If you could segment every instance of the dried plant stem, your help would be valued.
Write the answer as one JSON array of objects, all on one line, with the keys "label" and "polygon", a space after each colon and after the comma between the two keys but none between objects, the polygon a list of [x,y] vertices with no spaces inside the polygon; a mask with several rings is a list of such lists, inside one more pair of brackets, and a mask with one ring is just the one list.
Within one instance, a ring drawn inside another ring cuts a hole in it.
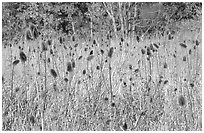
[{"label": "dried plant stem", "polygon": [[112,84],[112,80],[111,73],[112,73],[111,68],[111,58],[109,61],[109,76],[110,90],[110,94],[111,96],[110,95],[111,99],[110,97],[111,101],[112,104],[113,96]]}]

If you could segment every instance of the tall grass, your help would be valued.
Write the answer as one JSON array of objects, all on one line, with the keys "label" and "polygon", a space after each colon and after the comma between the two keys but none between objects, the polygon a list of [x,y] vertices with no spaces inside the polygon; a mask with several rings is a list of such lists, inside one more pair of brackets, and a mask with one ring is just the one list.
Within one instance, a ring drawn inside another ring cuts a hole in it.
[{"label": "tall grass", "polygon": [[[26,61],[22,53],[20,60],[24,65],[24,69],[33,71],[40,74],[30,75],[24,70],[24,80],[15,80],[18,75],[18,69],[14,68],[18,65],[18,60],[12,61],[12,78],[11,91],[15,88],[13,84],[14,80],[19,84],[25,83],[29,84],[30,88],[26,94],[22,92],[24,86],[20,87],[18,93],[14,93],[19,109],[16,110],[19,116],[13,115],[19,126],[14,126],[14,123],[8,124],[9,115],[5,114],[12,112],[3,107],[3,130],[64,130],[68,131],[75,130],[112,130],[121,131],[135,130],[139,131],[148,130],[202,130],[199,123],[201,115],[195,112],[201,112],[200,95],[194,92],[201,92],[201,87],[198,83],[200,79],[195,75],[202,70],[199,67],[201,57],[198,50],[200,41],[193,39],[196,43],[184,43],[184,40],[175,36],[180,36],[182,32],[174,35],[173,39],[166,35],[160,38],[148,38],[142,41],[134,43],[137,38],[130,38],[115,40],[110,38],[101,41],[93,36],[93,38],[82,43],[80,40],[75,39],[71,41],[70,46],[66,44],[59,46],[57,38],[51,38],[53,43],[42,41],[41,49],[38,49],[36,53],[30,53],[27,58],[32,62],[31,54],[36,54],[37,60],[35,64],[39,70],[32,69],[29,63],[25,67]],[[25,115],[19,108],[24,108],[23,97],[33,90],[36,94],[27,95],[33,98],[27,98],[26,111]],[[6,97],[6,91],[9,87],[3,84],[3,97]],[[25,74],[35,78],[34,84],[27,79]],[[3,106],[7,106],[10,103],[3,98]],[[196,35],[201,33],[188,31],[192,34]],[[73,54],[77,51],[81,51],[81,53]],[[23,126],[22,120],[27,124]],[[191,38],[187,34],[185,38]],[[11,52],[15,46],[11,46]],[[5,83],[9,79],[5,77]],[[49,57],[51,63],[47,62]],[[188,54],[191,48],[191,55]],[[13,125],[13,128],[6,128]],[[186,57],[184,62],[183,56]],[[196,45],[196,49],[192,48]],[[196,58],[195,62],[192,58]],[[186,77],[186,81],[182,80]],[[63,50],[62,55],[60,50]],[[12,51],[11,56],[14,56]]]}]

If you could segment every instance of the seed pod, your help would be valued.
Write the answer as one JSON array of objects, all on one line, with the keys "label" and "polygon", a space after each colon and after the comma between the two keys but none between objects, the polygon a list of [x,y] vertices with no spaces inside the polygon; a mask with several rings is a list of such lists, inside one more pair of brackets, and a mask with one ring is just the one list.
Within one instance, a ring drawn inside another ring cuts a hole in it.
[{"label": "seed pod", "polygon": [[108,57],[111,58],[113,54],[113,47],[111,47],[108,53]]},{"label": "seed pod", "polygon": [[82,70],[84,71],[81,73],[86,74],[86,70]]},{"label": "seed pod", "polygon": [[39,35],[39,34],[36,27],[33,29],[33,33],[34,39],[37,39]]},{"label": "seed pod", "polygon": [[18,64],[20,61],[19,60],[15,60],[13,63],[14,66]]},{"label": "seed pod", "polygon": [[160,47],[158,45],[154,43],[153,45],[158,49]]},{"label": "seed pod", "polygon": [[150,56],[151,54],[149,46],[147,49],[147,55]]},{"label": "seed pod", "polygon": [[75,37],[73,35],[72,40],[73,41],[75,41]]},{"label": "seed pod", "polygon": [[93,50],[91,50],[90,53],[90,55],[93,55]]},{"label": "seed pod", "polygon": [[73,71],[71,62],[68,62],[67,65],[67,70],[68,72],[72,72]]},{"label": "seed pod", "polygon": [[28,59],[27,58],[24,52],[20,52],[20,58],[22,62],[24,62]]},{"label": "seed pod", "polygon": [[48,40],[47,43],[50,47],[52,43],[52,41],[50,40]]},{"label": "seed pod", "polygon": [[141,49],[142,54],[144,55],[145,54],[145,50],[143,49]]},{"label": "seed pod", "polygon": [[63,41],[62,36],[61,38],[60,36],[59,41],[62,45]]},{"label": "seed pod", "polygon": [[77,59],[79,60],[83,57],[81,56]]},{"label": "seed pod", "polygon": [[183,43],[180,43],[180,46],[184,48],[187,48],[187,45]]},{"label": "seed pod", "polygon": [[168,82],[168,80],[166,80],[165,79],[164,84],[167,84]]},{"label": "seed pod", "polygon": [[30,121],[33,125],[35,123],[35,119],[34,116],[32,116],[30,117]]},{"label": "seed pod", "polygon": [[68,79],[66,78],[63,79],[65,80],[63,81],[68,82]]},{"label": "seed pod", "polygon": [[190,56],[192,52],[190,48],[189,53]]},{"label": "seed pod", "polygon": [[111,107],[115,107],[115,103],[111,103]]},{"label": "seed pod", "polygon": [[26,32],[26,40],[28,40],[28,41],[32,40],[32,37],[31,32],[32,31],[28,30]]},{"label": "seed pod", "polygon": [[75,64],[76,65],[74,60],[72,60],[72,67],[75,68]]},{"label": "seed pod", "polygon": [[164,68],[167,68],[167,63],[165,61],[164,66]]},{"label": "seed pod", "polygon": [[185,55],[183,58],[183,61],[186,61],[187,59]]},{"label": "seed pod", "polygon": [[125,122],[122,127],[125,132],[127,129],[127,123]]},{"label": "seed pod", "polygon": [[93,40],[93,44],[96,44],[96,42],[97,41]]},{"label": "seed pod", "polygon": [[52,76],[55,78],[57,77],[57,74],[55,70],[53,69],[50,70]]},{"label": "seed pod", "polygon": [[42,47],[42,51],[47,51],[47,46],[44,41],[41,43]]},{"label": "seed pod", "polygon": [[102,49],[100,50],[102,55],[104,54],[104,51]]},{"label": "seed pod", "polygon": [[107,101],[108,101],[108,97],[105,97],[104,100]]},{"label": "seed pod", "polygon": [[186,103],[186,101],[184,96],[180,95],[178,98],[178,102],[180,106],[184,106]]},{"label": "seed pod", "polygon": [[196,44],[198,47],[199,43],[198,40],[196,40]]}]

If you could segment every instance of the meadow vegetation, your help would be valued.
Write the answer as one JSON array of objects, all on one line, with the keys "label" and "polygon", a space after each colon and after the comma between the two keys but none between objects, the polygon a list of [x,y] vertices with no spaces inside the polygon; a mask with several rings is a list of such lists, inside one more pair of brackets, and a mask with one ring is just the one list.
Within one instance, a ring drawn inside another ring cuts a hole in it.
[{"label": "meadow vegetation", "polygon": [[2,109],[2,131],[9,131],[112,131],[202,131],[202,87],[201,83],[202,77],[202,36],[201,26],[202,22],[201,17],[202,3],[134,3],[130,2],[116,3],[76,3],[2,3],[3,12],[2,17]]}]

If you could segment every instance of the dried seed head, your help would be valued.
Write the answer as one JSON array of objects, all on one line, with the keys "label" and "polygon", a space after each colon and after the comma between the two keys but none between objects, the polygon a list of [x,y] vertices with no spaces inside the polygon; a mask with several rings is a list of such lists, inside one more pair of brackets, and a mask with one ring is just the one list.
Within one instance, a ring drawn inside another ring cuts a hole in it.
[{"label": "dried seed head", "polygon": [[102,49],[100,50],[102,55],[104,54],[104,51]]},{"label": "dried seed head", "polygon": [[24,52],[20,52],[20,59],[23,63],[24,62],[28,59],[27,58]]},{"label": "dried seed head", "polygon": [[125,132],[127,129],[127,123],[125,122],[122,127]]},{"label": "dried seed head", "polygon": [[31,33],[30,29],[29,31],[28,29],[26,32],[26,40],[30,41],[31,40],[33,39]]},{"label": "dried seed head", "polygon": [[157,44],[153,43],[153,44],[158,50],[159,46]]},{"label": "dried seed head", "polygon": [[63,81],[68,82],[68,79],[66,78],[63,79],[65,80]]},{"label": "dried seed head", "polygon": [[167,68],[167,63],[165,61],[164,66],[164,68]]},{"label": "dried seed head", "polygon": [[181,94],[178,98],[178,102],[180,106],[184,106],[186,103],[185,97],[182,95]]},{"label": "dried seed head", "polygon": [[52,76],[55,78],[57,77],[57,74],[55,70],[53,69],[50,70]]},{"label": "dried seed head", "polygon": [[47,46],[44,41],[41,43],[42,47],[42,51],[47,51]]},{"label": "dried seed head", "polygon": [[108,57],[111,58],[113,54],[113,47],[111,47],[108,53]]},{"label": "dried seed head", "polygon": [[47,43],[50,47],[52,43],[52,41],[50,40],[48,40]]},{"label": "dried seed head", "polygon": [[13,63],[14,66],[18,64],[20,61],[19,60],[15,60]]},{"label": "dried seed head", "polygon": [[73,35],[72,40],[73,41],[75,41],[75,37]]},{"label": "dried seed head", "polygon": [[199,44],[198,40],[196,40],[196,45],[198,46],[200,43]]},{"label": "dried seed head", "polygon": [[33,30],[33,33],[34,39],[37,39],[39,35],[39,31],[38,33],[36,26]]},{"label": "dried seed head", "polygon": [[97,41],[93,40],[93,44],[96,44],[96,42]]},{"label": "dried seed head", "polygon": [[141,49],[142,54],[144,55],[145,54],[145,50],[143,49]]},{"label": "dried seed head", "polygon": [[75,62],[76,61],[72,60],[72,67],[75,68]]},{"label": "dried seed head", "polygon": [[180,43],[180,46],[184,48],[187,48],[187,45],[183,43]]},{"label": "dried seed head", "polygon": [[33,125],[35,123],[35,119],[34,116],[32,116],[30,117],[30,121]]},{"label": "dried seed head", "polygon": [[150,56],[151,54],[149,46],[147,49],[147,55]]},{"label": "dried seed head", "polygon": [[93,55],[93,50],[91,50],[90,53],[90,55]]},{"label": "dried seed head", "polygon": [[88,55],[87,60],[90,61],[95,57],[92,55],[90,56],[89,57]]},{"label": "dried seed head", "polygon": [[79,60],[83,57],[81,56],[77,59]]},{"label": "dried seed head", "polygon": [[186,61],[187,59],[185,55],[183,58],[183,61]]},{"label": "dried seed head", "polygon": [[68,62],[67,65],[67,70],[68,72],[72,72],[73,71],[71,62]]},{"label": "dried seed head", "polygon": [[82,70],[84,71],[81,73],[86,74],[86,70]]},{"label": "dried seed head", "polygon": [[111,103],[111,107],[115,107],[115,103]]}]

